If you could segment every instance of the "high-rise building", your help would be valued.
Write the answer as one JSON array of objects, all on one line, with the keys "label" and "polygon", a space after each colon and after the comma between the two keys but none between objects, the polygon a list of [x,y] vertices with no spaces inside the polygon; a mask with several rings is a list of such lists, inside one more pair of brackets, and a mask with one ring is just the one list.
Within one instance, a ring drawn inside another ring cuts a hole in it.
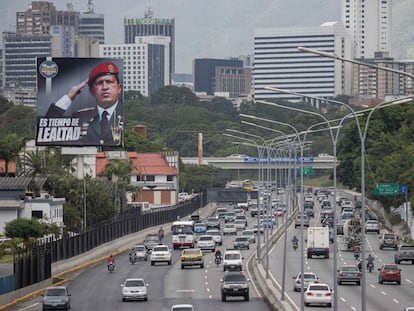
[{"label": "high-rise building", "polygon": [[[300,51],[299,46],[326,51],[345,58],[352,58],[351,39],[342,24],[338,22],[327,22],[320,26],[312,27],[300,27],[261,29],[257,29],[255,33],[254,49],[255,53],[254,59],[254,95],[256,100],[265,100],[275,98],[290,100],[300,100],[299,96],[278,93],[265,88],[272,86],[318,97],[329,97],[351,93],[351,64],[338,62],[331,59]],[[317,102],[310,102],[318,107]]]},{"label": "high-rise building", "polygon": [[16,33],[19,33],[29,35],[31,34],[36,35],[49,34],[51,26],[60,25],[74,28],[77,35],[78,25],[78,12],[73,11],[71,4],[67,5],[68,10],[64,11],[57,11],[53,3],[54,2],[40,1],[32,1],[27,10],[25,11],[16,12]]},{"label": "high-rise building", "polygon": [[148,7],[143,18],[124,18],[124,43],[128,44],[135,42],[135,37],[140,36],[165,36],[170,37],[169,59],[170,69],[170,77],[175,71],[175,18],[158,18],[154,17],[154,13],[152,9]]},{"label": "high-rise building", "polygon": [[108,44],[100,45],[100,57],[111,58],[120,58],[124,59],[123,88],[126,91],[132,90],[141,92],[141,95],[148,96],[156,92],[159,88],[170,84],[169,59],[169,50],[170,38],[159,36],[146,36],[142,37],[136,37],[135,43],[125,44]]},{"label": "high-rise building", "polygon": [[392,9],[392,0],[342,0],[342,21],[352,37],[353,41],[353,47],[354,51],[353,58],[374,58],[375,52],[391,52]]},{"label": "high-rise building", "polygon": [[93,1],[89,0],[88,3],[88,8],[87,12],[79,13],[79,20],[78,35],[82,37],[92,37],[98,39],[100,44],[105,44],[104,27],[104,14],[98,14],[94,12],[94,8]]},{"label": "high-rise building", "polygon": [[230,98],[234,99],[241,95],[251,94],[252,79],[251,74],[251,68],[230,67],[222,66],[217,66],[215,69],[215,80],[214,93],[228,93]]},{"label": "high-rise building", "polygon": [[[214,95],[214,92],[217,91],[216,86],[216,69],[217,67],[233,69],[243,69],[243,61],[236,59],[194,59],[193,62],[193,67],[194,91],[201,93],[206,93],[206,95]],[[221,72],[219,69],[219,73]]]},{"label": "high-rise building", "polygon": [[49,35],[32,35],[18,34],[10,32],[3,32],[2,40],[3,46],[2,50],[3,54],[3,86],[8,87],[11,83],[15,86],[17,86],[36,89],[36,78],[37,74],[36,61],[36,57],[46,57],[51,55],[51,43]]}]

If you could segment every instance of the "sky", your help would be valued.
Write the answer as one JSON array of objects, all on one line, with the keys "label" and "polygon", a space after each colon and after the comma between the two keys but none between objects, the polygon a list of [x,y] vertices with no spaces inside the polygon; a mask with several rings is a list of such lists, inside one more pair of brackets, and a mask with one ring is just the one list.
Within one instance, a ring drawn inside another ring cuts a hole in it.
[{"label": "sky", "polygon": [[[237,57],[241,55],[253,54],[254,46],[254,32],[256,28],[299,26],[317,26],[327,21],[335,21],[340,20],[340,0],[149,0],[98,0],[94,0],[94,8],[96,13],[103,13],[105,17],[105,43],[123,43],[123,18],[143,17],[149,3],[154,12],[155,17],[166,18],[175,18],[176,50],[176,73],[191,73],[193,58],[218,58]],[[16,11],[26,11],[32,0],[0,0],[0,31],[15,30],[15,17]],[[88,0],[48,0],[54,3],[57,10],[66,10],[66,3],[71,2],[76,11],[86,11]],[[312,10],[313,14],[306,14]]]}]

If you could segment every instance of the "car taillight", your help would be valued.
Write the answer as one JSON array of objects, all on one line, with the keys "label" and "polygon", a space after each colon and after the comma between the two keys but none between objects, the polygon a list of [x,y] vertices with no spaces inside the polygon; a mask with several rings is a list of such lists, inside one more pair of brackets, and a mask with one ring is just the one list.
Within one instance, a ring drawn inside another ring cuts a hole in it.
[{"label": "car taillight", "polygon": [[326,296],[331,296],[331,292],[329,292],[324,295]]},{"label": "car taillight", "polygon": [[301,280],[298,280],[297,279],[296,284],[301,284]]},{"label": "car taillight", "polygon": [[306,292],[307,296],[313,296],[313,293],[309,291]]}]

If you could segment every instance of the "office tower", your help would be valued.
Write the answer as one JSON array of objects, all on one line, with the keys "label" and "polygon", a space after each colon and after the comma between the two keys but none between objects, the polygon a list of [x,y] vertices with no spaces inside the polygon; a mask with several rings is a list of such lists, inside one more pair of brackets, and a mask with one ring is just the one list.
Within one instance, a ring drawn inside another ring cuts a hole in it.
[{"label": "office tower", "polygon": [[135,43],[123,44],[109,44],[99,45],[100,57],[111,58],[120,58],[124,59],[123,88],[126,91],[132,90],[141,92],[141,95],[148,96],[156,92],[159,88],[170,84],[169,59],[169,55],[170,38],[158,36],[146,36],[142,37],[136,37]]},{"label": "office tower", "polygon": [[230,67],[222,66],[215,66],[214,93],[228,93],[229,98],[235,99],[240,95],[250,94],[251,90],[252,77],[251,74],[251,68]]},{"label": "office tower", "polygon": [[354,50],[353,57],[358,59],[367,58],[374,58],[375,52],[386,52],[391,53],[391,41],[392,19],[392,0],[342,0],[342,21],[352,37]]},{"label": "office tower", "polygon": [[154,17],[154,13],[152,9],[148,7],[143,18],[124,18],[124,43],[134,43],[137,36],[165,36],[170,37],[170,53],[169,57],[170,69],[170,77],[175,71],[175,18],[158,18]]},{"label": "office tower", "polygon": [[92,37],[98,39],[100,44],[104,44],[105,40],[104,33],[104,14],[98,14],[94,12],[94,8],[93,1],[89,0],[88,3],[88,8],[87,12],[79,13],[79,22],[78,33],[80,37]]},{"label": "office tower", "polygon": [[[341,23],[337,22],[327,22],[320,26],[312,27],[301,27],[257,29],[255,33],[254,46],[254,95],[256,100],[265,100],[273,98],[300,100],[298,96],[274,92],[265,88],[273,86],[278,88],[282,88],[318,97],[330,97],[344,94],[351,95],[351,64],[338,62],[331,59],[297,50],[301,46],[325,51],[347,58],[351,58],[351,38]],[[318,107],[318,102],[309,101]]]},{"label": "office tower", "polygon": [[[234,59],[194,59],[193,62],[193,68],[194,90],[196,92],[202,92],[208,95],[213,95],[216,90],[216,68],[221,67],[221,68],[236,69],[243,69],[243,61]],[[221,71],[219,68],[219,74]]]}]

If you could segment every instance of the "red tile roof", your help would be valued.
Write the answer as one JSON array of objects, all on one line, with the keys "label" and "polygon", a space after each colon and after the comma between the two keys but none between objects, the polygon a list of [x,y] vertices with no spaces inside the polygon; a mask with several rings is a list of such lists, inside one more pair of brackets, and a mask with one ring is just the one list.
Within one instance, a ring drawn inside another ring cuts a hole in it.
[{"label": "red tile roof", "polygon": [[[14,161],[10,161],[8,164],[8,173],[11,174],[15,174],[16,172],[16,162]],[[1,174],[5,174],[6,170],[5,171],[6,165],[5,160],[1,159],[0,160],[0,172]]]},{"label": "red tile roof", "polygon": [[[173,175],[177,174],[176,168],[169,166],[167,160],[159,153],[146,153],[128,152],[128,157],[132,162],[133,168],[132,174],[143,175]],[[106,157],[104,152],[98,152],[96,160],[96,173],[97,175],[103,171],[108,160]]]}]

